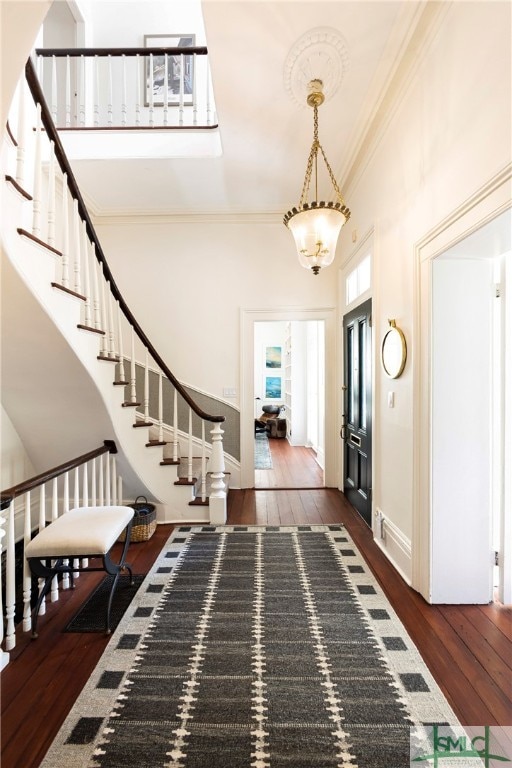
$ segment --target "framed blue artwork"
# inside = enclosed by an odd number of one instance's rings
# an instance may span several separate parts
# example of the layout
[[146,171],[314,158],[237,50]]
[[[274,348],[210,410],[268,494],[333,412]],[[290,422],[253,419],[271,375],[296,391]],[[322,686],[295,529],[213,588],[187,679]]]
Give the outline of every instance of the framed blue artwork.
[[281,346],[266,346],[265,363],[265,368],[282,368],[282,350]]
[[267,376],[265,382],[265,397],[269,399],[281,399],[281,378],[274,376]]

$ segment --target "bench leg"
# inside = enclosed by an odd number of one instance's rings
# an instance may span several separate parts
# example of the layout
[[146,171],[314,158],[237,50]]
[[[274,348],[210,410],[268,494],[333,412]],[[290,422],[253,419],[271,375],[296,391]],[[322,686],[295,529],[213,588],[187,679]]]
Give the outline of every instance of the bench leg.
[[125,540],[119,563],[114,563],[110,557],[110,552],[103,557],[104,568],[108,574],[114,576],[113,582],[111,588],[107,608],[105,635],[111,634],[110,621],[111,608],[114,594],[121,571],[125,569],[130,573],[130,585],[134,583],[132,570],[130,564],[126,563],[126,556],[130,541],[132,524],[130,520],[125,530]]

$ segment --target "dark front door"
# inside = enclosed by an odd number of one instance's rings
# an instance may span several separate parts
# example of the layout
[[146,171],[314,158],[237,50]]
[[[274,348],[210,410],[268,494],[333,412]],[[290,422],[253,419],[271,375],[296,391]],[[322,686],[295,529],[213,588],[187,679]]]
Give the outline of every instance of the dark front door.
[[371,299],[346,315],[343,320],[344,356],[344,413],[342,419],[341,436],[344,442],[344,493],[366,523],[371,527],[372,442],[371,418],[372,406],[372,379],[371,364],[372,360],[371,317]]

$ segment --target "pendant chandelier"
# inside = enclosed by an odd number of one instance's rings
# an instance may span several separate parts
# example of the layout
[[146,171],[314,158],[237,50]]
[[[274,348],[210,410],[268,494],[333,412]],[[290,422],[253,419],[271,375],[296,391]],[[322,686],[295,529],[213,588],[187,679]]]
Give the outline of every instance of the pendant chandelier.
[[[322,267],[330,265],[334,259],[337,241],[342,227],[350,216],[350,212],[344,202],[339,188],[318,137],[318,108],[324,101],[323,84],[320,79],[311,80],[308,86],[307,104],[314,109],[314,132],[313,141],[309,155],[301,197],[298,206],[293,208],[284,215],[284,223],[290,230],[294,238],[300,264],[307,269],[311,269],[316,276]],[[318,200],[318,156],[319,150],[327,169],[333,189],[330,196],[335,198],[327,202]],[[314,171],[315,199],[308,203],[308,197],[313,173]]]

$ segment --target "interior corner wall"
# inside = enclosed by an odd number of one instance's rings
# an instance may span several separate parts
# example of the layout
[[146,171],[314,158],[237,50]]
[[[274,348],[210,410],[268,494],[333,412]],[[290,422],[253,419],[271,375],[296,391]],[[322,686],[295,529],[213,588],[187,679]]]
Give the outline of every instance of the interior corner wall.
[[5,489],[10,488],[34,476],[35,474],[34,468],[19,436],[11,420],[1,405],[0,407],[0,471],[1,481],[0,488]]
[[44,18],[51,4],[49,0],[14,2],[10,0],[0,0],[0,123],[2,130],[5,125],[11,102],[19,79],[35,41]]
[[232,405],[240,405],[240,310],[316,309],[336,306],[336,285],[332,271],[323,270],[316,276],[299,266],[291,236],[280,220],[256,221],[249,217],[232,220],[197,218],[153,221],[149,218],[122,223],[95,221],[95,227],[119,288],[145,332],[179,379],[217,397],[223,397],[223,390],[228,387],[237,390]]
[[[415,318],[415,245],[510,163],[511,67],[511,6],[507,3],[483,3],[459,2],[444,7],[439,25],[432,37],[417,49],[414,76],[405,81],[398,104],[391,113],[387,124],[381,124],[365,166],[358,169],[345,193],[352,212],[350,227],[342,231],[341,248],[349,260],[356,247],[350,241],[352,231],[367,232],[374,226],[374,316],[376,368],[374,397],[376,414],[374,452],[375,469],[374,502],[407,539],[412,540],[413,502],[413,371],[411,361],[417,352]],[[405,335],[408,347],[408,361],[401,377],[391,381],[384,376],[380,361],[380,346],[388,324],[388,318],[394,318]],[[394,408],[388,407],[388,393],[394,391]]]

